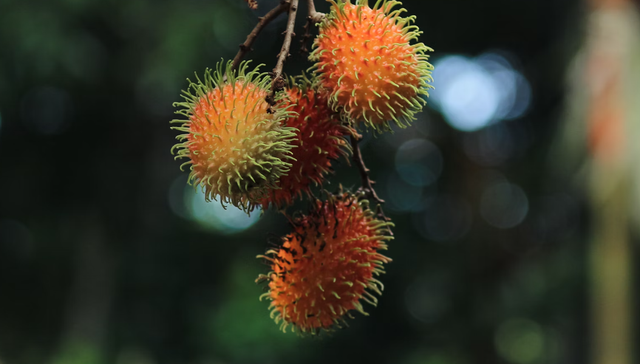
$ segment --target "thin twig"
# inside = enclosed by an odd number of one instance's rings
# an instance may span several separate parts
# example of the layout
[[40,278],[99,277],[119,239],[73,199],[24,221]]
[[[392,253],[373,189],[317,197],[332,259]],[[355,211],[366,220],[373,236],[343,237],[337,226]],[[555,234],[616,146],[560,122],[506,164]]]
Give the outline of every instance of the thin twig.
[[245,2],[247,2],[249,7],[254,10],[258,8],[258,5],[256,0],[245,0]]
[[315,8],[315,4],[314,0],[308,0],[308,16],[309,20],[313,22],[314,24],[321,23],[324,19],[326,15],[326,14],[319,12],[317,12]]
[[308,11],[307,22],[304,27],[304,34],[301,40],[301,53],[306,55],[309,51],[307,47],[308,39],[312,38],[311,31],[312,27],[316,24],[320,23],[325,19],[326,14],[319,12],[315,11],[315,5],[314,0],[308,0]]
[[386,202],[378,197],[373,186],[376,183],[370,179],[369,172],[370,171],[365,165],[359,145],[360,137],[358,136],[351,135],[351,144],[353,151],[353,159],[355,163],[359,170],[362,181],[362,190],[367,194],[369,198],[373,199],[377,203],[383,203]]
[[252,50],[251,47],[255,41],[260,32],[272,21],[280,15],[289,9],[290,5],[290,1],[282,0],[280,4],[271,10],[263,17],[259,18],[259,21],[251,32],[247,37],[244,43],[239,46],[239,50],[234,59],[232,66],[234,70],[238,67],[245,56],[248,52]]
[[[357,134],[350,136],[351,145],[353,150],[353,160],[359,171],[362,181],[362,187],[359,189],[364,193],[366,198],[375,201],[377,204],[377,215],[385,221],[390,221],[384,213],[381,206],[385,201],[378,196],[373,186],[375,183],[369,176],[369,170],[365,165],[359,145],[361,138],[361,136]],[[388,231],[392,237],[394,235],[389,226]]]
[[287,0],[290,1],[288,22],[285,34],[285,38],[280,52],[278,55],[278,60],[272,74],[272,87],[270,95],[266,98],[270,105],[275,105],[275,97],[276,93],[284,89],[285,83],[282,73],[285,61],[289,55],[289,52],[292,39],[294,35],[294,29],[298,6],[298,0]]

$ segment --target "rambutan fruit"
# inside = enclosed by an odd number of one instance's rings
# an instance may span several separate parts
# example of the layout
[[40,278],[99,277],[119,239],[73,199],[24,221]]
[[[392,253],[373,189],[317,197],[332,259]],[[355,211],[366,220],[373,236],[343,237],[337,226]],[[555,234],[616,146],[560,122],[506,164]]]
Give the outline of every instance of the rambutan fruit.
[[389,121],[393,120],[399,127],[406,127],[426,103],[420,96],[427,96],[430,88],[432,66],[428,61],[427,51],[433,51],[422,43],[411,44],[421,33],[413,23],[416,16],[404,17],[399,16],[405,9],[391,10],[397,5],[401,5],[400,1],[378,0],[372,9],[368,4],[368,0],[356,0],[356,4],[352,4],[350,0],[329,0],[332,4],[331,11],[327,18],[321,23],[319,33],[314,42],[314,50],[310,56],[311,61],[316,62],[313,68],[321,86],[327,89],[331,94],[330,100],[333,108],[340,108],[348,119],[358,122],[364,122],[378,132],[390,130]]
[[285,332],[287,326],[292,325],[294,331],[313,334],[346,324],[344,316],[352,317],[349,311],[356,310],[367,316],[362,305],[362,300],[376,306],[377,298],[368,291],[381,294],[383,284],[373,276],[384,273],[382,264],[392,261],[378,252],[387,248],[385,241],[393,238],[387,234],[387,229],[393,224],[378,219],[368,207],[368,201],[349,193],[341,193],[337,195],[329,195],[327,201],[316,200],[309,215],[297,217],[292,223],[294,231],[283,238],[282,246],[267,251],[265,255],[257,256],[270,262],[271,273],[257,277],[257,281],[268,280],[269,291],[260,297],[270,299],[271,317],[281,324],[281,329]]
[[325,176],[331,169],[331,161],[337,159],[342,155],[347,157],[351,149],[344,136],[352,132],[348,127],[342,125],[339,115],[330,109],[326,94],[322,94],[313,89],[309,80],[303,77],[291,80],[291,87],[286,89],[287,97],[283,97],[282,101],[288,109],[298,115],[287,118],[284,122],[285,126],[297,129],[296,137],[293,141],[291,168],[288,174],[281,176],[277,183],[278,189],[270,190],[267,196],[262,202],[263,208],[267,208],[271,204],[279,208],[292,204],[296,196],[302,197],[303,192],[310,196],[310,184],[321,185]]
[[[237,72],[231,69],[232,62],[219,62],[214,71],[207,69],[203,81],[197,77],[197,82],[191,82],[187,90],[183,92],[184,101],[173,105],[182,108],[175,113],[186,116],[186,120],[172,120],[182,125],[171,128],[186,133],[177,136],[178,143],[172,148],[172,152],[177,150],[176,158],[189,158],[182,166],[192,164],[188,182],[201,187],[208,201],[219,199],[223,206],[228,203],[249,212],[264,198],[270,189],[277,188],[276,182],[289,171],[295,129],[281,125],[284,119],[296,115],[281,103],[271,108],[265,99],[269,91],[270,78],[256,69],[247,73],[248,62],[243,62]],[[283,94],[278,94],[278,102]]]

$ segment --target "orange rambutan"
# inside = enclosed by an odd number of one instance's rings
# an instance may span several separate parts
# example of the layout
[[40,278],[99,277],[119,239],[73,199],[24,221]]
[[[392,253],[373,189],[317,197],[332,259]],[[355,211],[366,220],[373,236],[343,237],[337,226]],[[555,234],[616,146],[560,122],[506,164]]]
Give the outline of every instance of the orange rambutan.
[[390,130],[389,121],[393,120],[399,127],[404,127],[414,119],[414,114],[420,111],[425,103],[421,96],[427,95],[430,88],[432,66],[428,61],[427,51],[433,51],[422,43],[411,44],[421,33],[413,23],[416,16],[404,17],[399,16],[405,9],[391,10],[397,5],[402,5],[399,1],[378,0],[372,9],[368,4],[368,0],[356,0],[356,4],[352,4],[350,0],[329,0],[332,4],[331,12],[321,25],[318,37],[314,41],[314,52],[309,56],[311,60],[317,62],[314,66],[320,85],[331,93],[330,101],[334,108],[340,108],[348,119],[358,122],[363,121],[377,131]]
[[291,165],[289,173],[281,176],[277,184],[278,188],[269,191],[268,195],[262,202],[264,209],[271,204],[279,208],[292,204],[296,196],[302,197],[303,193],[310,195],[310,184],[321,185],[324,178],[331,168],[331,161],[339,158],[340,155],[348,156],[351,149],[349,143],[343,138],[352,131],[342,124],[339,115],[332,111],[328,105],[327,96],[319,93],[311,87],[310,81],[303,77],[291,80],[292,86],[286,89],[287,96],[282,101],[289,110],[297,115],[287,118],[284,122],[285,126],[297,129],[296,137],[293,141],[292,158]]
[[280,102],[270,110],[270,105],[265,101],[271,78],[255,69],[247,73],[248,62],[243,62],[236,73],[232,68],[232,62],[227,62],[225,70],[221,61],[214,71],[207,69],[203,81],[191,82],[188,89],[183,94],[184,102],[173,104],[183,108],[175,113],[186,116],[186,120],[172,120],[182,125],[171,128],[185,133],[176,137],[179,142],[171,150],[177,150],[177,158],[189,158],[181,167],[191,164],[189,182],[201,187],[207,200],[219,198],[223,206],[228,203],[249,212],[276,186],[276,182],[289,171],[295,129],[281,125],[284,119],[296,115]]
[[376,306],[377,299],[369,290],[380,295],[384,285],[373,276],[384,273],[382,264],[392,261],[378,252],[387,248],[386,241],[393,238],[386,233],[392,224],[378,219],[368,207],[368,201],[349,193],[329,194],[327,201],[315,201],[310,214],[296,218],[292,223],[295,230],[284,238],[282,246],[258,257],[267,259],[271,264],[271,272],[260,276],[257,281],[268,280],[269,292],[260,296],[271,300],[271,315],[285,332],[288,325],[302,333],[316,334],[321,330],[328,330],[346,323],[344,316],[352,317],[349,311],[356,310],[367,316],[362,305],[362,300]]

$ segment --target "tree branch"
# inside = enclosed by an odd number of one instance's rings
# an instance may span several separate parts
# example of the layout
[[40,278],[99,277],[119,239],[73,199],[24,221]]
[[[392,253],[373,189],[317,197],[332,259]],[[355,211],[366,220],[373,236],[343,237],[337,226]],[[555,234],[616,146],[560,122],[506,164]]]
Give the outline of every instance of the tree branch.
[[251,51],[251,47],[262,30],[272,21],[280,15],[289,9],[290,5],[290,1],[282,0],[279,5],[274,8],[267,13],[264,17],[259,18],[259,21],[251,32],[247,37],[244,43],[239,46],[240,48],[233,61],[232,69],[236,70],[239,65],[247,53]]
[[[380,218],[385,221],[391,220],[385,216],[381,206],[385,201],[378,196],[373,186],[376,183],[369,177],[369,170],[365,165],[359,145],[359,141],[363,138],[357,134],[350,136],[351,145],[353,150],[353,160],[359,171],[362,181],[362,185],[360,189],[365,195],[366,198],[374,201],[378,204],[377,209],[377,213]],[[390,235],[393,236],[390,226],[388,229]]]
[[317,12],[315,8],[315,4],[314,0],[308,0],[308,17],[309,21],[315,23],[313,24],[320,23],[324,20],[326,14],[319,12]]
[[250,8],[254,10],[258,8],[258,5],[256,0],[245,0]]
[[275,97],[276,93],[284,89],[285,83],[282,73],[285,61],[289,54],[291,42],[294,35],[294,29],[298,6],[298,0],[285,0],[290,3],[289,8],[289,14],[287,26],[285,33],[285,38],[280,52],[278,55],[278,60],[276,66],[273,70],[271,92],[266,101],[273,106],[275,103]]
[[304,27],[304,34],[301,40],[301,53],[306,54],[309,52],[307,45],[308,39],[312,38],[311,33],[312,26],[323,21],[326,15],[326,14],[319,12],[315,11],[315,5],[314,0],[308,0],[308,11],[307,22]]

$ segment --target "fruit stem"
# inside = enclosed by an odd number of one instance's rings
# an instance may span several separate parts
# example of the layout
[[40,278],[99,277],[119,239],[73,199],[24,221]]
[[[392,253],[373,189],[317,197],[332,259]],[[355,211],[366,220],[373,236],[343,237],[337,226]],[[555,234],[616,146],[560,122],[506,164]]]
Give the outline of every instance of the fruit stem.
[[307,46],[308,40],[312,38],[311,34],[311,30],[314,25],[322,22],[326,16],[326,13],[316,12],[314,0],[308,0],[308,11],[307,22],[304,27],[304,34],[301,40],[301,53],[304,55],[308,54],[308,50]]
[[279,4],[271,10],[263,17],[261,17],[255,27],[247,37],[244,43],[239,46],[240,48],[233,61],[232,68],[235,71],[247,53],[252,50],[252,46],[260,32],[272,21],[280,15],[289,9],[291,4],[290,1],[282,0]]
[[323,21],[326,15],[326,14],[319,12],[317,12],[315,8],[315,4],[314,0],[308,0],[308,20],[314,24],[319,23]]
[[286,0],[289,4],[289,14],[287,26],[285,33],[285,38],[280,52],[278,55],[278,60],[272,74],[272,79],[271,92],[267,97],[267,101],[271,106],[275,105],[275,97],[276,93],[283,90],[286,82],[282,76],[282,72],[285,61],[290,54],[289,53],[291,42],[294,35],[294,29],[298,6],[298,0]]
[[[364,193],[366,198],[374,201],[378,204],[377,211],[378,216],[384,221],[389,221],[390,219],[385,216],[381,206],[385,201],[378,196],[373,186],[375,183],[369,176],[369,170],[365,165],[359,145],[362,136],[356,133],[350,136],[350,139],[353,152],[353,160],[359,171],[362,181],[362,187],[359,189]],[[389,226],[388,230],[390,235],[394,236]]]
[[245,0],[250,8],[254,10],[258,8],[258,5],[256,0]]

